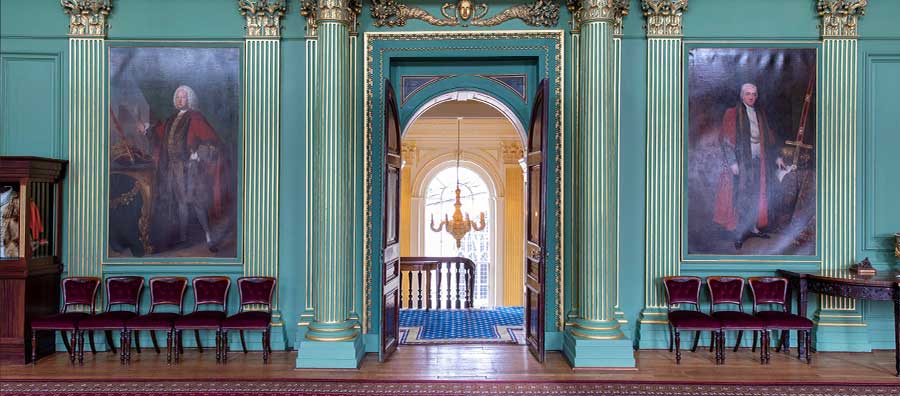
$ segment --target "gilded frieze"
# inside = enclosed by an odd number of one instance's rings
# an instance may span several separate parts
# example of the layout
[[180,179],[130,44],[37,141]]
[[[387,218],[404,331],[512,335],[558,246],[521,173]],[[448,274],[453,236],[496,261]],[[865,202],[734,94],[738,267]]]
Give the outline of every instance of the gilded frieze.
[[111,10],[111,0],[61,0],[60,3],[65,13],[70,16],[69,31],[69,36],[78,37],[106,37],[107,26],[106,19]]
[[859,34],[858,29],[858,21],[859,17],[865,15],[865,11],[867,4],[867,0],[817,0],[817,7],[818,14],[822,18],[821,33],[823,37],[830,37],[857,38]]
[[238,0],[238,4],[241,15],[246,18],[246,37],[251,38],[278,38],[281,34],[281,25],[280,21],[286,10],[285,0]]
[[418,19],[435,26],[495,26],[514,19],[521,19],[526,25],[535,26],[552,27],[557,25],[559,14],[559,4],[551,0],[536,0],[532,3],[515,5],[500,12],[490,17],[486,17],[490,7],[483,3],[475,4],[470,0],[458,0],[454,3],[449,2],[442,5],[440,18],[421,8],[403,4],[398,0],[372,0],[372,9],[371,13],[375,26],[404,26],[409,19]]
[[681,37],[683,34],[683,25],[682,21],[683,13],[687,10],[688,0],[642,0],[642,10],[646,20],[645,28],[649,37]]

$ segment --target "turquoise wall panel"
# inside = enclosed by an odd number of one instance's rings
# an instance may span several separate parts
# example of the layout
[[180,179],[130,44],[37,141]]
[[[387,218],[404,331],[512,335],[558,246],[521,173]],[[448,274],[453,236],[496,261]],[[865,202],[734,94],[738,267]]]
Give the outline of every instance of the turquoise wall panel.
[[[689,2],[688,11],[684,13],[684,39],[702,38],[729,39],[781,40],[792,39],[805,39],[816,40],[819,36],[818,26],[819,21],[815,8],[815,1],[809,0],[792,1],[778,0],[731,1],[715,0],[694,0]],[[640,5],[632,1],[632,11],[640,13]]]
[[0,58],[0,114],[0,154],[9,155],[29,155],[51,157],[59,157],[62,152],[61,137],[62,117],[62,101],[60,83],[61,60],[58,54],[1,53]]

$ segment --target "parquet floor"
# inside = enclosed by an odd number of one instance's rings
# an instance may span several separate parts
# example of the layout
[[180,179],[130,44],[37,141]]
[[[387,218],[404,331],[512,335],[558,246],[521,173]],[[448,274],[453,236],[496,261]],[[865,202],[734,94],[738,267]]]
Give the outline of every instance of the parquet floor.
[[133,353],[132,363],[126,367],[120,364],[117,356],[107,352],[91,355],[86,352],[84,365],[71,365],[63,352],[39,360],[38,365],[2,365],[0,380],[33,379],[69,379],[92,380],[117,379],[141,380],[156,379],[180,380],[241,379],[355,379],[391,380],[522,381],[548,380],[552,381],[603,380],[676,382],[754,382],[773,383],[794,382],[865,383],[900,384],[900,379],[894,376],[893,351],[877,351],[870,353],[847,353],[825,352],[814,354],[812,365],[797,361],[793,349],[791,355],[773,352],[770,365],[760,365],[756,354],[744,349],[736,353],[729,351],[726,365],[715,366],[712,354],[706,351],[686,352],[680,365],[675,364],[674,355],[662,350],[646,350],[637,352],[638,369],[615,370],[593,369],[572,369],[561,353],[551,351],[543,365],[534,360],[525,347],[513,345],[433,345],[429,346],[402,346],[387,362],[379,363],[375,354],[368,354],[359,369],[331,370],[301,370],[294,367],[297,352],[275,352],[265,367],[260,352],[247,353],[232,352],[226,365],[216,364],[214,353],[208,350],[204,354],[189,349],[179,364],[167,366],[164,352],[158,355],[150,349],[144,349],[142,354]]

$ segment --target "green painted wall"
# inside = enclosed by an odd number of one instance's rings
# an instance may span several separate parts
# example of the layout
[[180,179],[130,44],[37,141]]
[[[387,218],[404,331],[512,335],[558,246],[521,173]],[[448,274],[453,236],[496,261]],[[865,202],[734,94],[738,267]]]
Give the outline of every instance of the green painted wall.
[[[19,2],[1,1],[0,6],[0,155],[40,155],[64,158],[67,154],[67,19],[56,1]],[[900,146],[900,135],[892,111],[900,105],[900,25],[896,24],[900,1],[871,0],[860,24],[859,56],[858,191],[858,259],[869,256],[880,270],[898,266],[890,251],[890,235],[900,230],[900,212],[896,208],[900,192],[894,172],[900,165],[895,147]],[[292,0],[283,20],[281,102],[280,222],[279,226],[280,298],[289,346],[294,344],[299,316],[305,306],[305,217],[302,209],[305,204],[305,105],[305,20],[298,15],[299,4]],[[634,324],[643,305],[646,132],[646,43],[639,0],[631,0],[631,14],[625,18],[622,50],[621,179],[621,224],[621,308],[630,324],[629,336],[636,334]],[[693,0],[684,16],[685,41],[759,41],[763,42],[814,41],[819,39],[814,1],[759,0],[751,2],[735,0]],[[233,2],[216,0],[158,1],[120,0],[114,2],[108,40],[243,41],[243,22]],[[175,274],[197,275],[215,272],[235,276],[242,271],[237,266],[164,266],[108,265],[104,273]],[[889,305],[882,303],[866,303],[861,305],[872,349],[891,347]],[[684,263],[681,272],[694,275],[733,274],[744,276],[771,274],[779,264],[727,263]],[[402,28],[374,28],[367,7],[361,16],[361,31],[478,30],[474,28],[435,28],[415,19]],[[515,21],[488,30],[534,29]],[[568,11],[562,8],[559,28],[568,29]],[[566,34],[566,66],[570,65],[570,35]],[[815,270],[815,265],[793,264],[794,268]],[[571,70],[565,70],[568,96]],[[494,10],[512,2],[491,3]],[[436,13],[439,5],[430,3],[426,8]],[[361,34],[357,60],[362,60]],[[575,221],[567,210],[567,222]]]

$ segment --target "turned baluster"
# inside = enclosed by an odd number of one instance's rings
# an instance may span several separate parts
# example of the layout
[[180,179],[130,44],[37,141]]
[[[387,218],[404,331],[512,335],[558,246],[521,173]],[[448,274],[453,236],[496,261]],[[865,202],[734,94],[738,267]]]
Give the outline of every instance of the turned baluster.
[[442,277],[443,277],[442,273],[443,263],[438,261],[436,272],[437,281],[436,282],[436,309],[440,310],[442,307],[442,298],[441,293]]
[[[413,299],[412,295],[413,288],[412,275],[412,271],[408,271],[407,273],[408,281],[408,297],[407,308],[412,308],[412,299]],[[402,303],[402,298],[401,301]]]
[[456,301],[455,308],[460,310],[461,306],[461,295],[460,297],[461,291],[461,275],[463,275],[463,261],[457,261],[456,278]]
[[421,269],[417,271],[416,270],[417,276],[418,287],[417,304],[417,309],[421,309],[423,304],[422,303],[422,273]]

